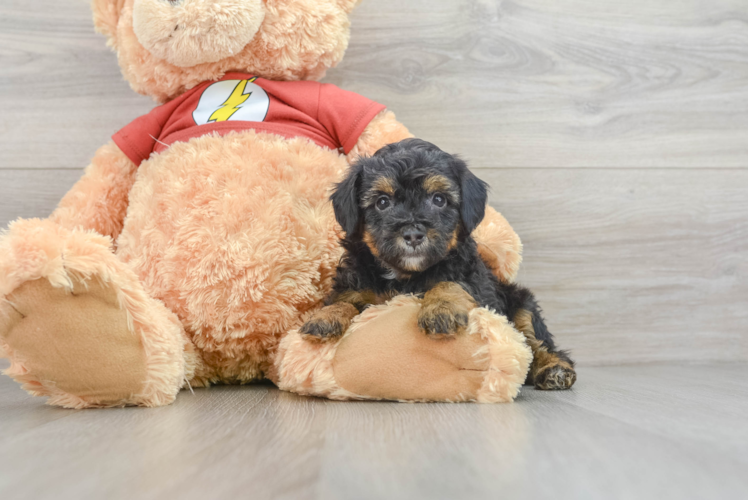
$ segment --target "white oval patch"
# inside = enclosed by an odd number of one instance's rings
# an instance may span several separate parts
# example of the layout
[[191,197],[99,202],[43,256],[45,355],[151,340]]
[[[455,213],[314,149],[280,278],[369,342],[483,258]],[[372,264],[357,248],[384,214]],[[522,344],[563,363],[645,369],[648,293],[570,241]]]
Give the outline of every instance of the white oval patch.
[[213,83],[203,91],[197,107],[192,115],[194,120],[197,125],[226,121],[253,121],[260,122],[265,120],[269,106],[269,98],[266,92],[258,85],[254,83],[255,77],[247,80],[226,80]]

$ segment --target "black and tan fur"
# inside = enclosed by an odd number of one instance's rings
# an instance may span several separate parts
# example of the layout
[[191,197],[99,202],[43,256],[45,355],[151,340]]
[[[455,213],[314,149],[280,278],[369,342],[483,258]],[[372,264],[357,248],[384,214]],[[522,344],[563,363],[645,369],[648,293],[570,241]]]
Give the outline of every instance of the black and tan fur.
[[338,336],[345,332],[354,316],[370,305],[381,303],[398,294],[415,294],[423,297],[418,320],[420,327],[430,336],[448,336],[457,334],[467,326],[469,311],[476,307],[488,307],[508,317],[525,336],[535,356],[526,382],[540,389],[569,389],[575,381],[574,363],[564,351],[557,350],[532,292],[518,285],[497,279],[481,259],[471,233],[483,218],[487,199],[486,184],[470,172],[463,161],[422,140],[409,139],[383,147],[371,157],[362,159],[353,165],[347,178],[337,186],[331,198],[337,219],[347,236],[340,242],[345,250],[336,274],[332,293],[326,300],[326,305],[302,326],[301,333],[323,339]]

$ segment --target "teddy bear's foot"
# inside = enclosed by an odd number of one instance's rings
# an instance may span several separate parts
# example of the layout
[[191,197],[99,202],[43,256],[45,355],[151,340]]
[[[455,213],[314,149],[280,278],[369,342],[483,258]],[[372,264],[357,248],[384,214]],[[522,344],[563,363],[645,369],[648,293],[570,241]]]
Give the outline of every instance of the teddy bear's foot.
[[411,296],[400,296],[381,306],[372,306],[355,318],[352,325],[339,342],[307,342],[297,331],[289,333],[280,344],[277,361],[279,388],[297,393],[339,399],[380,399],[406,401],[447,401],[510,402],[516,397],[525,379],[532,357],[522,335],[503,317],[481,308],[472,309],[465,332],[450,338],[436,339],[424,333],[418,326],[418,316],[421,306],[420,301]]
[[178,319],[162,304],[147,295],[134,273],[111,252],[109,239],[89,232],[67,230],[49,221],[17,221],[0,240],[0,346],[12,364],[6,372],[34,396],[49,396],[49,404],[75,408],[133,405],[158,406],[173,401],[185,378],[185,337]]

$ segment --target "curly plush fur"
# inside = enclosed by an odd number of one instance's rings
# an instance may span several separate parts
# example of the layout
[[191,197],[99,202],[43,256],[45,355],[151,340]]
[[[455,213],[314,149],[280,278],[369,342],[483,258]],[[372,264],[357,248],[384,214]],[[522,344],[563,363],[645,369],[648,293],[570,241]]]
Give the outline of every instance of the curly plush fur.
[[[342,58],[348,44],[350,21],[348,15],[358,1],[354,0],[265,0],[261,6],[264,11],[263,20],[254,37],[237,53],[214,62],[190,61],[182,57],[178,66],[158,57],[143,46],[134,29],[134,4],[139,0],[93,0],[94,20],[97,29],[108,37],[108,42],[117,52],[123,74],[135,91],[152,97],[159,102],[164,102],[205,81],[218,79],[227,72],[239,69],[274,80],[317,80],[323,77],[327,69],[335,66]],[[210,12],[204,9],[202,17],[193,17],[193,23],[205,25]],[[236,8],[257,9],[255,2],[238,3]],[[203,10],[203,2],[191,2],[193,10]],[[220,42],[203,40],[202,44],[210,44],[218,51]],[[238,29],[237,37],[243,33]]]

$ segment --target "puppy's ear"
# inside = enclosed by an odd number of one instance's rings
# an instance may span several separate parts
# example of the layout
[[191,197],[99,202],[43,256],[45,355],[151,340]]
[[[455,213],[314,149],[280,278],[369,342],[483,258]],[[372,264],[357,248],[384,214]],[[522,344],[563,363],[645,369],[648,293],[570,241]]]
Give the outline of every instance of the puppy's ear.
[[347,237],[349,238],[357,234],[360,229],[361,223],[361,211],[359,207],[359,195],[363,165],[357,161],[351,168],[346,178],[336,185],[335,189],[330,198],[332,203],[336,219],[341,226]]
[[468,234],[472,232],[482,220],[485,214],[485,208],[487,201],[487,183],[479,179],[468,169],[466,163],[456,157],[454,165],[458,173],[460,179],[461,197],[461,203],[460,210],[463,227]]

